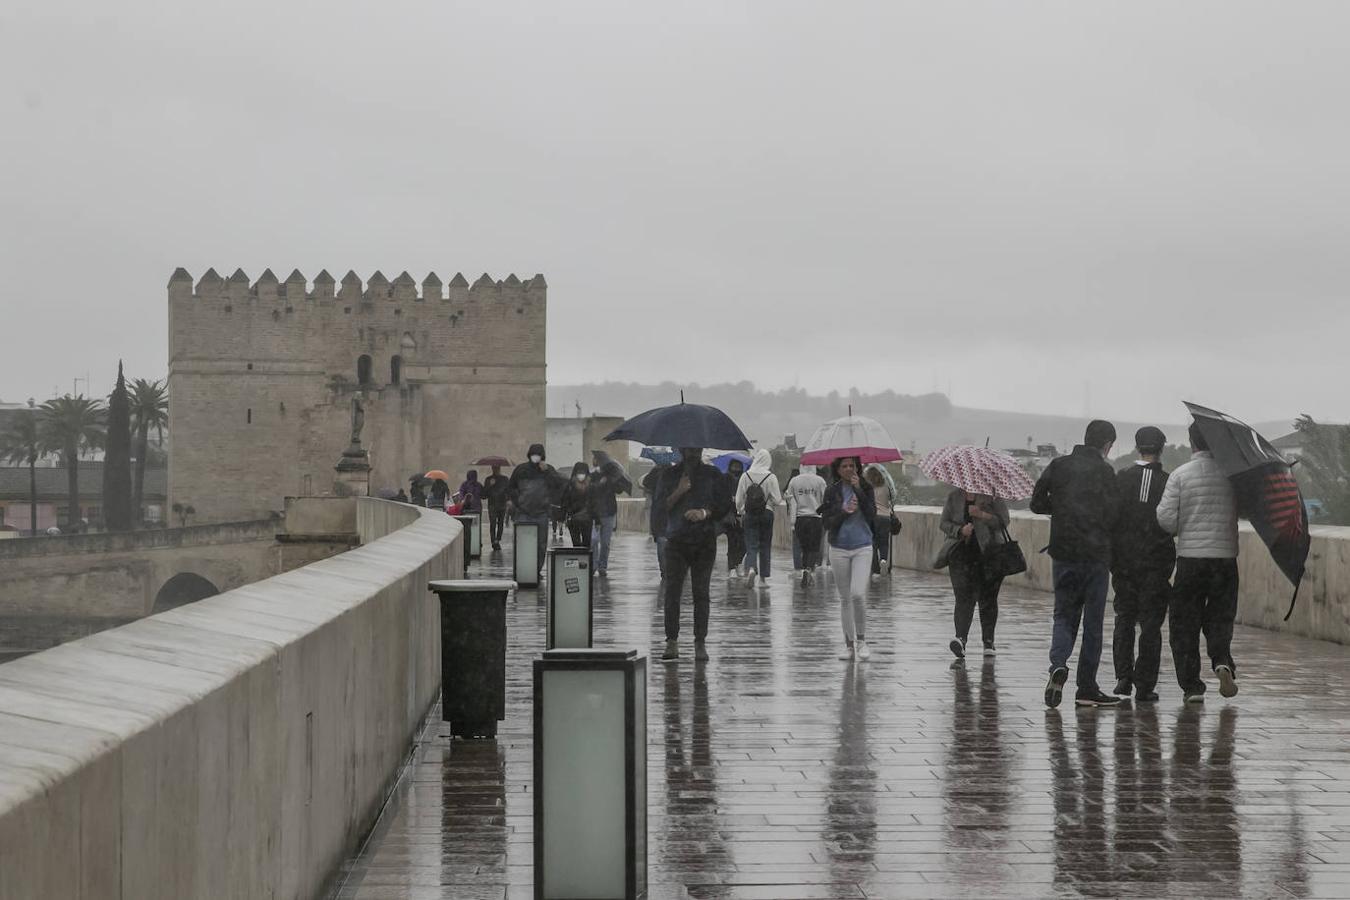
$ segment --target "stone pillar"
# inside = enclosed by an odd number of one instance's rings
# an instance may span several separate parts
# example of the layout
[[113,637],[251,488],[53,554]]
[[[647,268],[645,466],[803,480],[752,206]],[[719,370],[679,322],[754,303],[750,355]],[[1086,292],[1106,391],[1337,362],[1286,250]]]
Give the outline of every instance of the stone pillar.
[[352,496],[370,496],[370,479],[371,465],[368,451],[364,450],[356,443],[346,449],[335,467],[336,477],[334,484],[334,494],[341,497]]

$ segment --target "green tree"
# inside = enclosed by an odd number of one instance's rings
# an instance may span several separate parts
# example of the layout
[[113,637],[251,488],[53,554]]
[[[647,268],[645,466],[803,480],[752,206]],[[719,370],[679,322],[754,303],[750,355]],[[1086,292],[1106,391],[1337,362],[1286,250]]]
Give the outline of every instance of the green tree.
[[1295,430],[1302,436],[1303,444],[1299,464],[1295,469],[1306,495],[1322,501],[1324,515],[1319,521],[1328,524],[1350,524],[1350,426],[1319,424],[1306,414],[1295,420]]
[[79,455],[83,451],[101,447],[104,439],[104,410],[97,401],[83,395],[67,395],[44,402],[39,410],[39,432],[42,451],[60,453],[67,471],[68,493],[67,529],[75,531],[80,518],[78,481]]
[[30,477],[30,535],[37,535],[37,503],[36,462],[42,454],[39,431],[38,412],[34,409],[29,409],[14,417],[9,427],[0,437],[0,457],[9,463],[28,466]]
[[132,529],[136,518],[133,514],[130,459],[131,447],[130,401],[120,360],[118,374],[114,389],[110,395],[106,413],[105,454],[103,470],[103,499],[102,508],[104,527],[111,531],[124,531]]
[[163,447],[163,433],[168,421],[168,402],[166,386],[161,380],[150,381],[138,378],[134,380],[131,389],[131,421],[134,438],[135,461],[132,500],[132,506],[137,522],[141,521],[143,514],[145,469],[150,456],[149,435],[151,430],[155,430],[158,447]]

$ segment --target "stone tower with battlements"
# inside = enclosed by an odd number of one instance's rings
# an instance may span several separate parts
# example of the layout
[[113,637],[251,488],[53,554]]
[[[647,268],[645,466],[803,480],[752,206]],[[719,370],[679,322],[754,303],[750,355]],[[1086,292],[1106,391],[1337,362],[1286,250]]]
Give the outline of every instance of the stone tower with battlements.
[[376,271],[365,284],[351,271],[338,283],[324,270],[310,283],[296,270],[282,282],[268,269],[253,284],[241,270],[223,280],[212,268],[194,285],[188,272],[179,267],[169,280],[169,397],[172,438],[169,466],[169,502],[195,507],[193,522],[247,521],[281,509],[284,496],[327,494],[333,488],[334,466],[351,440],[353,396],[361,397],[365,420],[360,443],[371,454],[371,490],[407,488],[409,476],[436,467],[449,472],[453,491],[474,458],[490,453],[522,458],[528,443],[544,440],[546,316],[546,285],[542,274],[523,282],[513,274],[498,282],[485,274],[471,284],[458,273],[445,286],[433,272],[418,285],[406,271],[391,281]]

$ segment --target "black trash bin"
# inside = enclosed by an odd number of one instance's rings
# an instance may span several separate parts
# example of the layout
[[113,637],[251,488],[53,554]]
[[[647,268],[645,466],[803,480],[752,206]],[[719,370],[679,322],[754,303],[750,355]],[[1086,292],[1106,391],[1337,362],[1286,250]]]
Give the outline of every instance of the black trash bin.
[[442,719],[450,722],[452,736],[464,738],[495,738],[498,723],[505,717],[506,600],[517,584],[508,580],[442,580],[430,582],[429,588],[438,594],[440,604],[441,640]]

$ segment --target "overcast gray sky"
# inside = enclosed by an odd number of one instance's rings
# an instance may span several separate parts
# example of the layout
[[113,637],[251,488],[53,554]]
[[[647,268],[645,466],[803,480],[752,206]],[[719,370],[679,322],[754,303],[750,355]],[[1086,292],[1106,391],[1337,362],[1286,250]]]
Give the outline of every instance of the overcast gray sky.
[[546,275],[550,285],[549,380],[753,380],[767,387],[947,390],[959,404],[1079,415],[1089,394],[1094,413],[1177,422],[1183,396],[1256,420],[1307,411],[1344,422],[1350,255],[1350,5],[1332,2],[926,3],[508,3],[66,2],[11,0],[0,6],[0,271],[4,271],[0,399],[46,398],[88,370],[103,391],[120,355],[134,374],[156,376],[166,369],[165,284],[174,266],[221,271],[384,272]]

